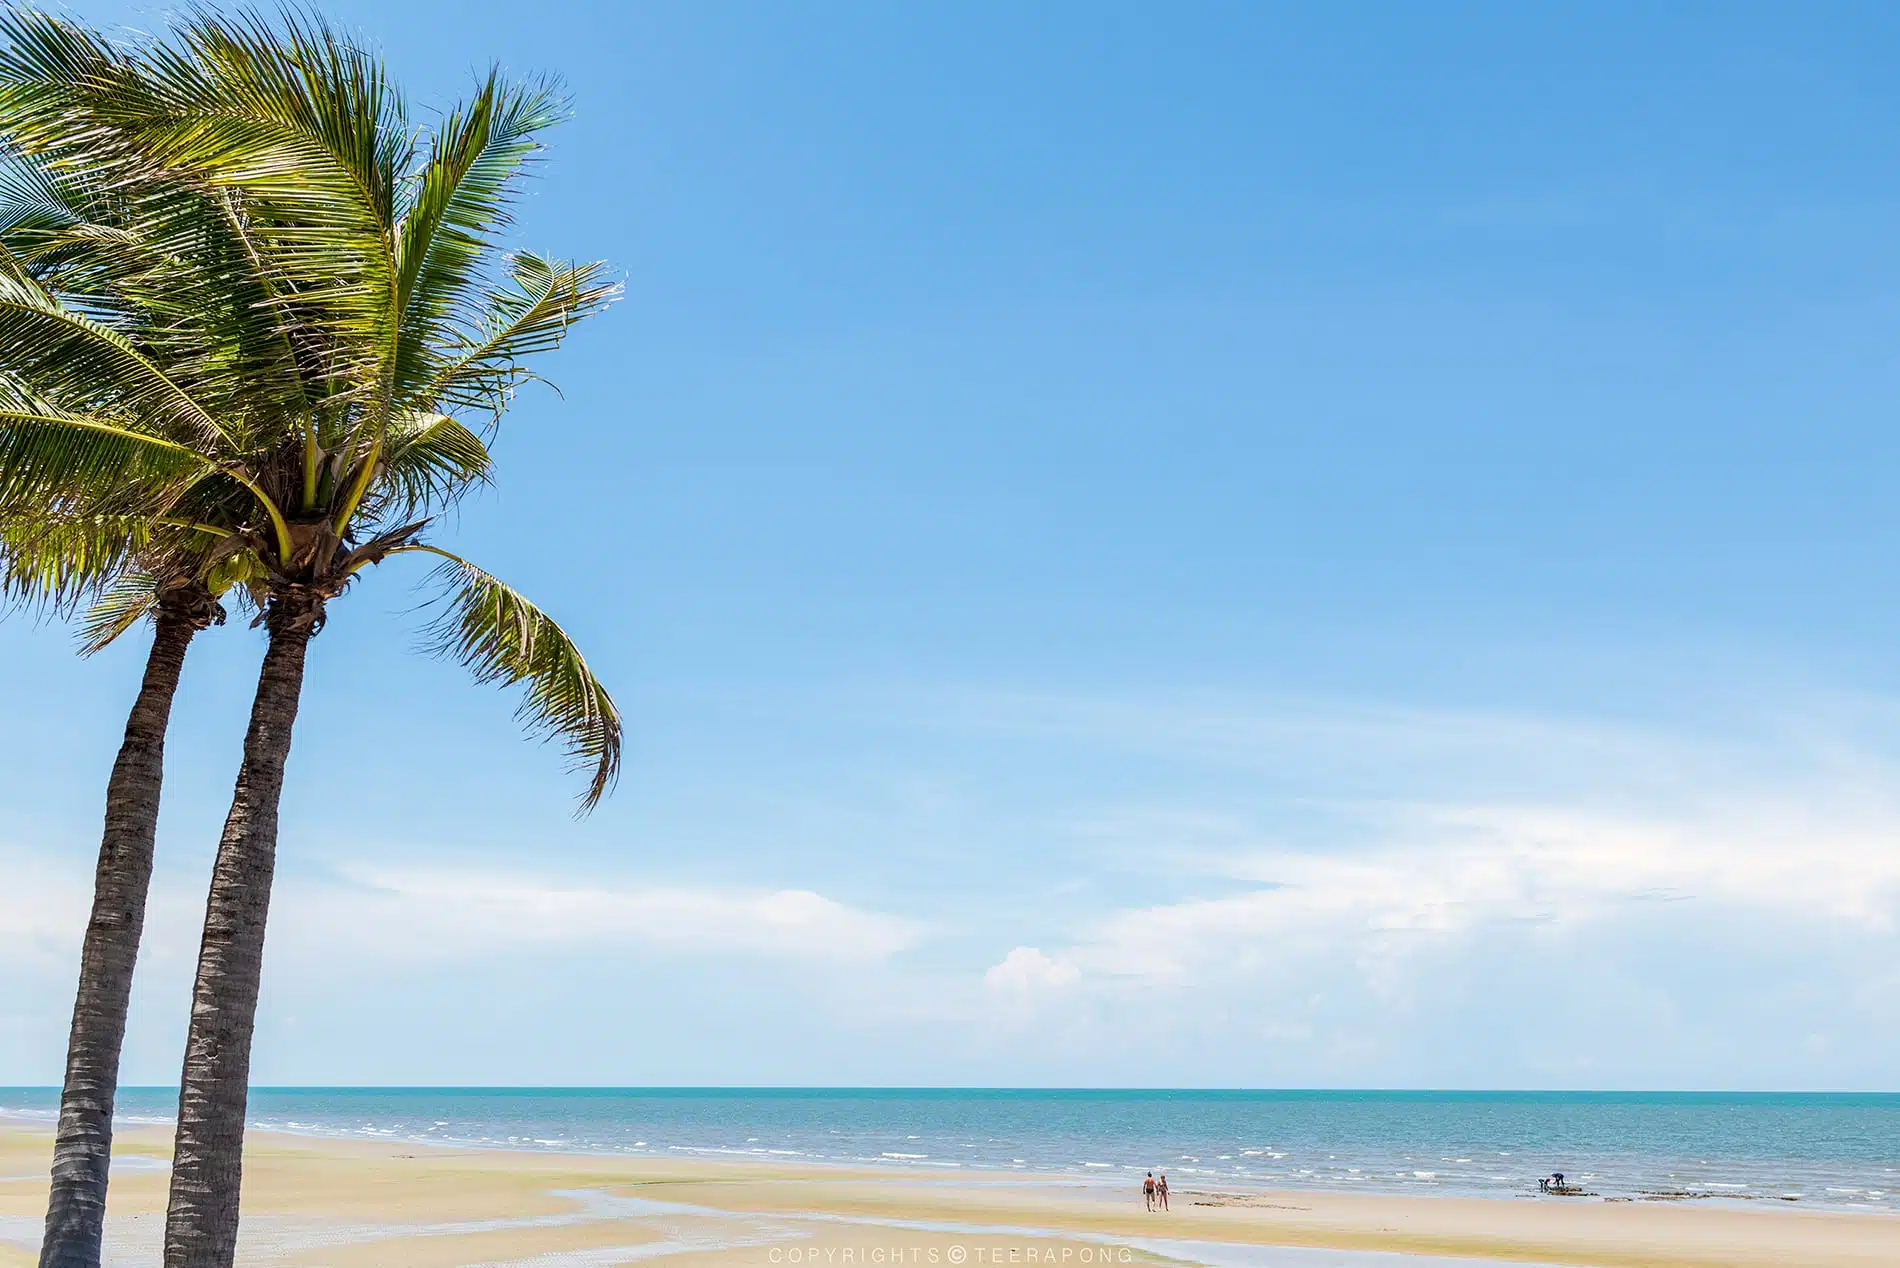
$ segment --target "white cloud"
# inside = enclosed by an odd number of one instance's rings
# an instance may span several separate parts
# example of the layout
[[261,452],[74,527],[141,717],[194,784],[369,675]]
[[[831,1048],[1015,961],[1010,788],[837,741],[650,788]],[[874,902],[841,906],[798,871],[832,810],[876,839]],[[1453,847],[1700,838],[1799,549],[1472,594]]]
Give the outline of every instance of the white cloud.
[[[1887,1050],[1900,1025],[1900,812],[1835,789],[1778,801],[1733,799],[1727,806],[1640,818],[1559,806],[1374,807],[1327,849],[1246,846],[1271,834],[1221,825],[1238,849],[1190,877],[1214,893],[1105,911],[1064,945],[1018,949],[984,975],[992,994],[1025,998],[1055,965],[1068,975],[1060,1009],[1021,1010],[1033,1032],[1009,1032],[1056,1064],[1099,1062],[1099,1055],[1237,1084],[1613,1086],[1881,1086],[1892,1081]],[[1130,824],[1169,823],[1144,807]]]
[[1080,968],[1070,960],[1052,958],[1036,947],[1020,946],[1010,951],[1004,959],[989,968],[984,977],[985,985],[990,989],[1024,995],[1041,990],[1073,986],[1080,978]]
[[[336,879],[278,876],[271,920],[273,958],[443,960],[521,946],[640,945],[681,954],[732,954],[847,962],[879,961],[916,944],[921,927],[902,918],[856,908],[806,889],[736,890],[657,886],[565,884],[531,876],[439,870],[350,867]],[[62,981],[83,935],[92,877],[78,865],[56,866],[34,851],[0,851],[8,882],[0,892],[0,964],[55,970]],[[160,877],[148,907],[146,943],[175,951],[194,944],[202,898]]]
[[732,954],[854,962],[882,960],[915,944],[921,932],[911,921],[850,906],[810,890],[738,890],[653,886],[564,884],[530,876],[424,869],[352,868],[343,873],[347,884],[319,883],[290,887],[273,921],[278,938],[293,944],[307,940],[333,944],[346,934],[350,945],[407,958],[436,959],[525,944],[568,946],[587,944],[643,945],[683,953]]
[[[383,1008],[465,978],[477,992],[509,955],[539,967],[542,951],[590,972],[605,961],[647,999],[717,997],[733,1018],[803,1010],[850,1032],[813,1069],[874,1080],[1203,1082],[1280,1085],[1891,1086],[1900,1014],[1900,802],[1893,744],[1739,733],[1711,744],[1554,723],[1346,710],[1248,722],[1249,709],[1087,708],[1008,698],[972,725],[1022,729],[1031,742],[1009,764],[1037,762],[1052,734],[1137,753],[1087,780],[1040,779],[1071,768],[1026,765],[1037,794],[1012,822],[951,817],[957,857],[981,859],[925,926],[825,895],[839,873],[817,874],[818,889],[753,889],[657,885],[387,861],[326,876],[280,872],[270,968],[284,1009],[354,1006],[389,969]],[[29,853],[0,863],[0,966],[25,965],[47,986],[12,1002],[34,1070],[54,1069],[89,885],[90,860]],[[151,938],[179,961],[163,1015],[179,1015],[203,892],[179,872],[154,896]],[[717,1029],[706,1032],[732,1078],[771,1079],[777,1053],[752,1056]],[[795,973],[729,973],[731,956],[787,961]],[[1001,875],[1048,902],[990,904]],[[890,841],[918,824],[898,816],[865,830]],[[335,962],[348,989],[327,1004],[321,972]],[[551,1033],[590,1019],[563,1013],[548,1003]],[[1078,888],[1047,885],[1055,868]]]
[[1227,860],[1231,878],[1249,887],[1239,893],[1122,910],[1099,922],[1079,944],[1060,953],[1091,972],[1178,980],[1203,970],[1226,972],[1256,956],[1287,958],[1328,946],[1349,952],[1372,945],[1424,947],[1470,937],[1499,924],[1546,924],[1577,931],[1659,903],[1695,903],[1699,918],[1782,926],[1798,922],[1875,936],[1892,932],[1900,912],[1900,817],[1821,816],[1803,806],[1755,806],[1710,819],[1642,820],[1538,807],[1429,807],[1378,812],[1386,822],[1376,845],[1334,853],[1276,850],[1251,853]]

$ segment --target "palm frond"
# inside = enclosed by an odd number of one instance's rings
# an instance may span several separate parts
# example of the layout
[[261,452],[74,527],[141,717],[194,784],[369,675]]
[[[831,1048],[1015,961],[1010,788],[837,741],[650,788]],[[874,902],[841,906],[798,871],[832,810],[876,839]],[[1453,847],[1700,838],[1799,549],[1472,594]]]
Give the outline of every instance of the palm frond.
[[151,161],[200,175],[214,186],[239,192],[252,209],[253,240],[272,266],[297,282],[296,301],[308,320],[320,320],[363,353],[359,373],[388,376],[395,356],[397,280],[394,237],[397,191],[413,145],[400,100],[378,56],[353,44],[321,18],[286,12],[274,23],[256,14],[225,16],[200,11],[175,26],[173,42],[152,45],[141,63],[156,98],[119,123],[129,126]]
[[0,597],[11,602],[64,615],[125,573],[151,544],[151,523],[143,517],[55,513],[0,517]]
[[148,435],[116,422],[63,413],[42,402],[35,408],[0,406],[0,513],[16,514],[68,500],[82,500],[98,511],[163,513],[181,493],[212,467],[193,450],[160,437]]
[[504,410],[516,386],[529,375],[521,361],[556,349],[574,324],[605,309],[621,295],[621,285],[608,279],[604,261],[573,265],[522,252],[509,257],[512,286],[492,289],[479,322],[471,329],[460,330],[448,341],[446,362],[429,387],[427,395],[444,406],[487,409],[498,415]]
[[8,155],[0,164],[0,233],[15,239],[22,233],[58,231],[81,219],[44,164],[23,155]]
[[110,584],[86,612],[80,627],[81,654],[89,656],[103,649],[136,624],[157,606],[159,578],[142,570],[132,570],[123,574]]
[[326,375],[372,381],[389,375],[395,352],[395,219],[398,190],[413,149],[401,102],[378,57],[352,43],[320,18],[286,10],[273,20],[254,13],[227,16],[198,9],[175,22],[170,37],[116,48],[68,20],[15,12],[0,24],[0,112],[10,144],[59,166],[83,168],[114,189],[137,192],[168,188],[234,192],[242,197],[246,243],[264,269],[281,280],[274,301],[296,306],[298,324],[328,333],[340,354]]
[[568,635],[555,622],[511,587],[456,555],[424,547],[446,559],[431,580],[442,589],[443,608],[426,630],[428,650],[466,666],[479,683],[526,684],[527,691],[516,712],[532,735],[562,742],[573,768],[591,773],[580,807],[582,814],[594,808],[619,777],[623,729],[617,708]]
[[104,405],[145,413],[160,424],[169,438],[215,451],[228,437],[217,419],[125,336],[57,303],[43,290],[0,276],[0,351],[6,371],[30,392],[62,402],[67,408],[94,408]]
[[400,271],[399,299],[407,315],[419,312],[431,321],[449,313],[478,280],[497,234],[511,224],[510,205],[513,188],[524,167],[540,147],[534,136],[560,120],[565,112],[564,102],[553,80],[518,86],[504,81],[492,70],[472,101],[448,113],[429,140],[424,166],[410,185],[398,232]]
[[36,148],[78,161],[88,152],[105,166],[123,157],[110,136],[75,137],[76,109],[82,101],[108,98],[130,86],[135,76],[128,57],[99,33],[76,22],[13,2],[0,9],[0,114],[6,118],[9,137],[16,143],[27,141]]
[[384,459],[385,469],[376,489],[376,502],[365,508],[364,517],[383,522],[412,519],[421,513],[440,510],[491,481],[492,469],[489,452],[481,437],[453,417],[441,414],[405,415],[392,422]]
[[297,319],[274,303],[276,297],[219,195],[173,190],[162,197],[146,197],[111,223],[92,220],[38,236],[36,263],[72,307],[89,307],[135,333],[138,350],[163,367],[181,389],[226,420],[226,434],[238,427],[272,435],[283,433],[307,413],[310,391],[292,334]]

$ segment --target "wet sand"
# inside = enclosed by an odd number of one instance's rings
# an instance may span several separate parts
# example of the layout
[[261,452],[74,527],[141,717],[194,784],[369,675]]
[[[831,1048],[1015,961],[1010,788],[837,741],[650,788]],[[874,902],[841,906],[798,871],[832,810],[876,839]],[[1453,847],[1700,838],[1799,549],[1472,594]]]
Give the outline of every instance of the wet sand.
[[[1146,1214],[1137,1194],[1023,1175],[894,1175],[889,1171],[450,1149],[257,1133],[248,1150],[241,1264],[325,1268],[596,1268],[655,1261],[684,1265],[949,1266],[1187,1262],[1219,1268],[1443,1268],[1470,1261],[1655,1268],[1874,1268],[1900,1264],[1900,1218],[1885,1214],[1558,1199],[1499,1200],[1282,1192],[1230,1197],[1179,1189],[1168,1214]],[[112,1189],[107,1262],[115,1268],[156,1268],[163,1216],[169,1131],[141,1127],[121,1134]],[[0,1268],[32,1265],[43,1211],[50,1133],[45,1127],[0,1124]]]

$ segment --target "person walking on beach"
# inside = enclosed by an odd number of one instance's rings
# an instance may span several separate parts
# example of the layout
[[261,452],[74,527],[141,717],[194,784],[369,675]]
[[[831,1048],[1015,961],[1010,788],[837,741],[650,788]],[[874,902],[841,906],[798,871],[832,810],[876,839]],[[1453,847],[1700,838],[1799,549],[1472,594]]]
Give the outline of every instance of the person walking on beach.
[[1155,1208],[1156,1192],[1156,1184],[1153,1173],[1148,1172],[1143,1183],[1144,1204],[1147,1210],[1152,1212]]
[[1167,1179],[1164,1172],[1155,1182],[1155,1200],[1159,1209],[1163,1211],[1168,1210],[1168,1197],[1169,1191]]

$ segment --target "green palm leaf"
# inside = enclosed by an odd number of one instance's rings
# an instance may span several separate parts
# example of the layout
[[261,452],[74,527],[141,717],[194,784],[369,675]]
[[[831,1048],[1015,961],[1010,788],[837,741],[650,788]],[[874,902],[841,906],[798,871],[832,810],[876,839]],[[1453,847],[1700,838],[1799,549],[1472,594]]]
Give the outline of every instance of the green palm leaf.
[[0,345],[7,346],[6,369],[13,379],[35,394],[59,400],[69,408],[113,407],[146,414],[174,440],[216,449],[227,437],[224,428],[194,398],[122,334],[59,304],[45,290],[0,276]]
[[140,506],[152,514],[162,514],[185,489],[212,469],[203,457],[183,445],[109,421],[64,413],[42,403],[36,408],[0,406],[0,513],[19,514],[22,509],[86,498],[98,512],[117,505],[123,512]]
[[399,226],[400,300],[406,314],[436,321],[451,312],[480,278],[497,234],[509,227],[512,191],[526,164],[540,147],[533,137],[562,118],[565,104],[552,80],[521,86],[506,83],[492,70],[471,103],[448,114],[430,138],[425,165],[408,187],[412,191]]
[[384,473],[375,490],[375,499],[364,509],[363,518],[377,522],[405,521],[444,507],[491,482],[492,470],[490,455],[480,436],[451,416],[439,414],[405,415],[393,421],[384,460]]
[[0,517],[0,595],[8,601],[64,614],[126,572],[151,542],[151,523],[142,517],[58,513]]
[[621,295],[620,284],[606,279],[607,267],[602,261],[573,265],[522,252],[509,257],[512,286],[493,288],[475,326],[458,331],[448,345],[448,359],[427,388],[427,396],[446,405],[477,408],[501,413],[517,385],[530,375],[520,363],[526,358],[556,349],[574,323],[602,311]]
[[426,631],[429,650],[468,667],[479,683],[527,684],[527,691],[516,713],[532,734],[561,741],[575,768],[591,773],[581,805],[583,814],[593,808],[617,780],[621,758],[622,728],[619,711],[566,632],[518,592],[460,557],[429,547],[409,547],[445,557],[431,581],[442,589],[444,607]]
[[0,106],[12,144],[62,166],[82,167],[115,188],[146,190],[157,184],[234,192],[244,199],[246,239],[265,272],[287,280],[278,297],[297,306],[299,324],[328,335],[335,350],[350,349],[326,373],[372,383],[389,374],[395,355],[395,200],[412,149],[399,98],[375,55],[356,47],[320,19],[285,13],[275,23],[255,14],[226,17],[200,11],[177,23],[170,42],[149,41],[118,49],[60,19],[11,9],[0,23]]
[[122,574],[109,585],[88,610],[81,624],[81,650],[83,655],[91,655],[105,648],[157,607],[159,578],[142,570],[133,570]]

